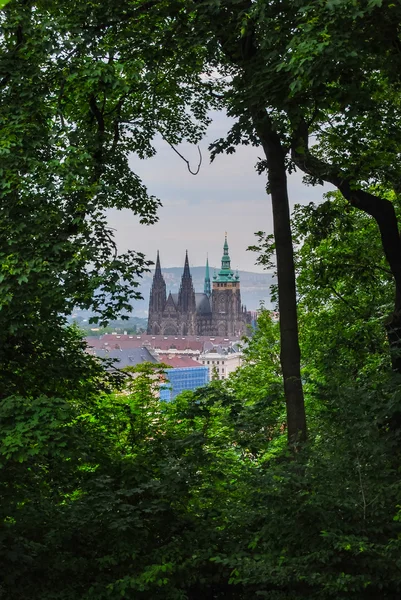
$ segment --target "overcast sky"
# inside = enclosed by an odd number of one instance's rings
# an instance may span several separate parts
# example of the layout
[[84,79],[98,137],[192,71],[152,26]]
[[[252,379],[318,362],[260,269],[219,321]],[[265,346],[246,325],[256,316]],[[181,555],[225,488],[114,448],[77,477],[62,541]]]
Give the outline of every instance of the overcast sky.
[[[190,264],[196,266],[205,264],[207,252],[211,266],[220,265],[225,230],[227,231],[232,267],[242,270],[260,271],[260,267],[255,266],[255,255],[245,249],[255,241],[254,232],[261,230],[272,233],[272,218],[270,197],[265,194],[265,175],[259,176],[254,167],[262,150],[250,147],[239,147],[234,155],[219,155],[211,165],[207,149],[209,143],[225,134],[231,123],[223,113],[214,113],[207,137],[200,144],[203,156],[203,162],[199,173],[196,177],[189,173],[186,165],[163,140],[157,143],[157,156],[144,161],[132,156],[131,164],[134,171],[140,176],[150,192],[161,200],[163,205],[159,213],[159,222],[154,226],[142,226],[130,211],[110,211],[109,218],[110,226],[116,229],[116,241],[121,252],[131,249],[144,252],[149,259],[155,260],[156,250],[160,250],[162,267],[182,266],[188,248]],[[297,203],[319,202],[327,189],[321,186],[311,187],[303,185],[301,174],[297,173],[289,177],[289,191],[291,206]],[[198,158],[197,148],[186,144],[179,149],[196,169]]]

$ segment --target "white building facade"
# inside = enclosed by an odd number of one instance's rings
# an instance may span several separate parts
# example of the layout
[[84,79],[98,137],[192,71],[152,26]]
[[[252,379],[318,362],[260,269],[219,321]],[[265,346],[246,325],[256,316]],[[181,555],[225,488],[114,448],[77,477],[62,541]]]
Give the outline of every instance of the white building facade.
[[211,351],[201,354],[197,360],[203,365],[209,367],[209,372],[210,380],[218,378],[219,379],[225,379],[242,364],[242,353],[238,352],[228,353],[221,353],[211,350]]

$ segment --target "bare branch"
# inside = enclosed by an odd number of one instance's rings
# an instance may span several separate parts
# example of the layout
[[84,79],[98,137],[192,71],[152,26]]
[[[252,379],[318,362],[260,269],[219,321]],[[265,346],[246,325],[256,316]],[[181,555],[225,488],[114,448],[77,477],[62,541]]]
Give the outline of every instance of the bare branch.
[[190,163],[174,146],[174,145],[169,142],[164,136],[162,136],[164,140],[171,148],[186,164],[189,172],[193,175],[197,175],[199,173],[202,163],[202,159],[203,161],[201,150],[198,144],[197,148],[199,155],[199,162],[196,171],[192,171],[190,164]]

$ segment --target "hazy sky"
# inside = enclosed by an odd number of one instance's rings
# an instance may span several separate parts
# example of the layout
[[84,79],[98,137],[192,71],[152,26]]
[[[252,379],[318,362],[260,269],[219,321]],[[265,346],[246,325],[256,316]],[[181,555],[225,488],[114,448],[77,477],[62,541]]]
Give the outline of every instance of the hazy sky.
[[[142,226],[130,211],[110,211],[109,222],[116,231],[116,240],[120,251],[131,249],[144,252],[148,258],[155,260],[156,250],[160,250],[162,267],[183,266],[186,248],[188,249],[190,264],[194,266],[204,265],[208,252],[210,265],[216,266],[220,264],[225,231],[227,231],[232,267],[243,270],[260,271],[259,267],[255,266],[255,255],[245,249],[255,241],[254,232],[261,230],[272,233],[272,218],[270,197],[265,194],[265,175],[259,176],[254,169],[255,164],[262,153],[261,149],[249,147],[239,147],[234,155],[219,155],[211,165],[207,148],[210,142],[224,135],[231,123],[223,113],[214,113],[207,137],[200,144],[203,156],[203,162],[199,173],[196,177],[189,173],[186,165],[163,140],[157,143],[157,156],[144,161],[132,156],[131,164],[134,171],[140,176],[150,192],[161,200],[163,205],[159,213],[159,222],[152,226]],[[301,174],[297,173],[289,177],[289,191],[291,206],[297,203],[319,202],[327,188],[321,186],[308,187],[303,184]],[[183,144],[179,149],[196,169],[198,158],[197,148]]]

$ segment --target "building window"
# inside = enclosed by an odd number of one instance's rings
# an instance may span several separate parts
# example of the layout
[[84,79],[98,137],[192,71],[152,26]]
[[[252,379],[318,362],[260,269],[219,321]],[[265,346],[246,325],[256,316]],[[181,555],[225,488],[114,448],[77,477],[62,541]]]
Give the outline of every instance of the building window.
[[207,361],[208,366],[210,363],[210,361]]
[[223,369],[222,367],[221,372],[224,373],[224,368]]
[[219,361],[217,361],[217,364],[219,364]]
[[222,365],[226,364],[224,363],[226,362],[222,361]]

